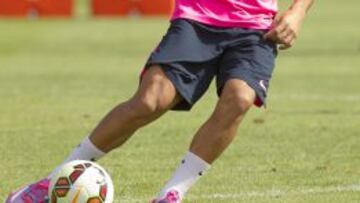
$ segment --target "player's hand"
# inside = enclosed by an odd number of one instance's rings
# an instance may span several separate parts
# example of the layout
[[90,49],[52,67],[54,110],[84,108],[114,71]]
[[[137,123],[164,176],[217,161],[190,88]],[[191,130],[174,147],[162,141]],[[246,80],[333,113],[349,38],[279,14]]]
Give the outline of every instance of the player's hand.
[[305,16],[305,12],[301,11],[293,10],[288,10],[288,11],[284,13],[277,16],[274,21],[272,27],[269,32],[267,32],[264,36],[265,39],[273,41],[278,44],[280,45],[278,49],[283,50],[291,48],[294,44],[298,36],[301,25],[303,20]]

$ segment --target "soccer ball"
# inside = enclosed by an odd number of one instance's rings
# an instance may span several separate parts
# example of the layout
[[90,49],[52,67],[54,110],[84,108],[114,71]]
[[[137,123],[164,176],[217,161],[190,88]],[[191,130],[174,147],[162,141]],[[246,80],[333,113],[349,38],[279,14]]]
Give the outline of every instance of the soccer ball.
[[62,166],[60,170],[53,176],[50,182],[49,191],[49,202],[52,203],[112,203],[114,190],[113,184],[111,178],[103,168],[97,164],[89,161],[77,160],[68,163]]

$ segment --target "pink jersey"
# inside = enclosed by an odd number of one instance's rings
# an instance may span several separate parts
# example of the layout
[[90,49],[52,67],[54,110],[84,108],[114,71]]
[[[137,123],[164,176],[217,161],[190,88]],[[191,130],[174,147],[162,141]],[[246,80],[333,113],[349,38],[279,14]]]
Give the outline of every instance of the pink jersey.
[[189,19],[206,24],[222,27],[236,27],[265,30],[269,29],[272,23],[273,19],[277,12],[277,0],[176,0],[174,13],[172,19],[184,18]]

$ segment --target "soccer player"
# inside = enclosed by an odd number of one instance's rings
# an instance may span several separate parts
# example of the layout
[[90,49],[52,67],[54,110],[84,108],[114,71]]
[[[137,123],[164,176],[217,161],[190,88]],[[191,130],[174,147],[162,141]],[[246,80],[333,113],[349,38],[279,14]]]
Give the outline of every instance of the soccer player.
[[[292,4],[286,12],[277,15],[277,0],[176,0],[175,8],[168,32],[148,60],[141,76],[141,82],[138,89],[132,98],[115,107],[81,143],[63,163],[78,159],[87,160],[97,160],[124,143],[140,128],[147,125],[161,116],[169,110],[190,110],[208,88],[212,80],[216,78],[219,99],[211,116],[200,128],[196,133],[189,148],[179,166],[173,175],[161,190],[153,203],[179,203],[190,188],[209,169],[211,165],[229,145],[237,133],[238,128],[246,113],[254,104],[260,107],[265,104],[268,87],[273,72],[277,49],[287,49],[293,46],[298,36],[301,25],[314,0],[293,0]],[[41,203],[46,201],[50,175],[46,178],[23,188],[9,196],[6,203]],[[56,173],[56,168],[52,174]]]

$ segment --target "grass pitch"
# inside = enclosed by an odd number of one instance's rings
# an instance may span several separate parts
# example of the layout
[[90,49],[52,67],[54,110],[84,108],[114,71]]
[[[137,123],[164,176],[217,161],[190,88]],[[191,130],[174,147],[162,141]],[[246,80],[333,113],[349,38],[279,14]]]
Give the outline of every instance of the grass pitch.
[[[351,0],[344,5],[334,0],[318,1],[306,22],[300,39],[293,50],[280,53],[271,87],[267,110],[252,109],[241,127],[237,139],[210,171],[189,193],[185,202],[205,203],[209,202],[278,203],[360,203],[360,45],[358,20],[360,16],[358,12],[359,4],[357,0]],[[138,74],[148,55],[161,38],[168,25],[167,21],[160,19],[97,20],[80,18],[74,21],[59,20],[45,21],[34,21],[4,20],[0,21],[0,202],[4,202],[8,192],[44,176],[49,172],[91,131],[94,126],[111,107],[131,96],[138,86]],[[112,174],[116,190],[116,202],[147,202],[160,188],[176,167],[194,133],[202,122],[209,116],[217,98],[213,87],[190,114],[170,112],[155,123],[139,131],[126,145],[110,154],[99,162]]]

